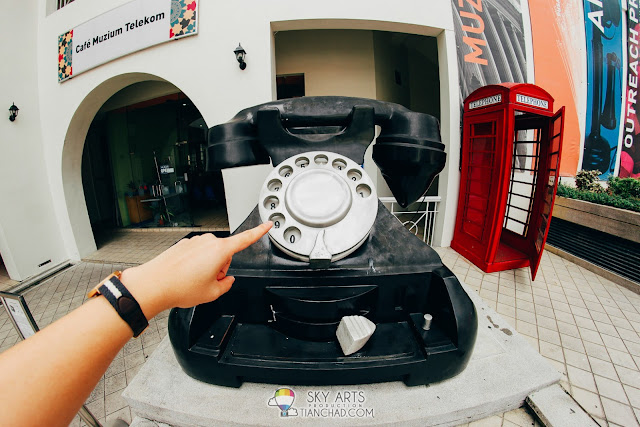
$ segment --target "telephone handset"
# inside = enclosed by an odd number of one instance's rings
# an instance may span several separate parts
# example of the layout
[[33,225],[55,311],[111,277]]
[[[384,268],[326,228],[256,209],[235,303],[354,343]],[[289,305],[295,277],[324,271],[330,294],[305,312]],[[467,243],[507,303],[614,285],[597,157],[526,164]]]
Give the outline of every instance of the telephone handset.
[[259,164],[268,164],[272,162],[274,166],[295,155],[304,152],[321,150],[336,153],[354,161],[360,165],[364,163],[364,153],[375,137],[375,125],[379,125],[381,130],[373,150],[373,159],[399,204],[404,207],[421,197],[444,166],[446,157],[441,139],[438,120],[430,115],[411,111],[401,105],[369,99],[331,96],[327,97],[306,97],[275,101],[243,110],[227,123],[215,126],[208,131],[208,143],[207,170],[213,170]]
[[377,200],[375,188],[371,179],[363,168],[345,156],[326,151],[313,151],[295,155],[281,162],[267,177],[261,189],[258,204],[259,211],[262,221],[272,220],[274,224],[269,233],[270,240],[281,250],[294,258],[311,263],[311,267],[327,267],[329,263],[343,258],[355,251],[365,240],[375,220],[377,211]]
[[[421,196],[444,165],[446,157],[436,118],[394,104],[358,98],[334,97],[310,97],[268,103],[243,110],[230,121],[208,130],[208,170],[271,163],[275,166],[262,185],[256,207],[234,233],[240,233],[268,220],[275,222],[268,235],[234,256],[228,272],[236,278],[232,289],[216,301],[186,309],[174,308],[169,315],[169,335],[178,361],[186,373],[204,382],[237,387],[244,381],[295,384],[355,384],[401,380],[408,385],[426,384],[452,377],[463,370],[470,358],[477,330],[476,309],[453,273],[444,266],[436,252],[404,227],[377,198],[374,183],[362,167],[365,150],[374,138],[376,124],[382,128],[373,150],[373,158],[397,200],[404,207]],[[375,324],[375,332],[360,351],[345,357],[336,337],[338,326],[345,316],[363,316]]]

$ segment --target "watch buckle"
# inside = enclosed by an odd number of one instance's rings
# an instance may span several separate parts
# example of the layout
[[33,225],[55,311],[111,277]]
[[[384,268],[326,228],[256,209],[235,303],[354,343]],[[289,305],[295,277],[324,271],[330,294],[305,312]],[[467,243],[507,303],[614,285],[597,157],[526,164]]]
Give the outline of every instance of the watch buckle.
[[113,277],[120,279],[122,272],[123,271],[114,271],[114,272],[110,274],[100,282],[91,290],[87,293],[87,298],[92,298],[98,295],[100,295],[99,288],[107,281]]

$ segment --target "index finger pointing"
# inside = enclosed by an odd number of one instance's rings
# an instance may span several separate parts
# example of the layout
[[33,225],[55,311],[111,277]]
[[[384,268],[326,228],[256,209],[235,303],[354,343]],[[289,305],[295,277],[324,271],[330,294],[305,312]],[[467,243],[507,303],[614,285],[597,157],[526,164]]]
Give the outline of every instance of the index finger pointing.
[[238,252],[246,248],[251,245],[257,241],[269,231],[273,224],[271,220],[256,227],[233,236],[228,237],[226,240],[231,244],[231,248],[234,253]]

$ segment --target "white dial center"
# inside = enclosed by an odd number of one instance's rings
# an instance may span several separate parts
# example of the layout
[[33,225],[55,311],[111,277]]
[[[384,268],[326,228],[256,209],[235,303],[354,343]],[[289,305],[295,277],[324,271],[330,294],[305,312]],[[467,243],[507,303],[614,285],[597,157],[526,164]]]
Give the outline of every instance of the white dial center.
[[327,227],[338,222],[346,216],[352,204],[352,196],[348,185],[339,175],[331,171],[319,169],[311,169],[295,176],[287,189],[285,198],[288,211],[297,221],[312,227]]

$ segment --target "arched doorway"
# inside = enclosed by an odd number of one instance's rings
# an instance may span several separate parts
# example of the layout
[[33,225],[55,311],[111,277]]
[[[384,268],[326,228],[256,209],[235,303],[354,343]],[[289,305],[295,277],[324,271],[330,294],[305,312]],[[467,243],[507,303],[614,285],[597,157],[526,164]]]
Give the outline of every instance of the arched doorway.
[[[118,229],[165,228],[211,228],[212,216],[217,227],[223,227],[227,222],[226,204],[221,174],[205,173],[206,135],[207,125],[198,109],[185,93],[169,82],[154,76],[139,74],[128,74],[105,81],[87,96],[74,116],[68,132],[63,155],[63,178],[66,198],[80,257],[84,257],[95,251],[109,234]],[[84,104],[90,104],[94,111],[92,115],[82,110]],[[85,129],[76,129],[76,124]]]

